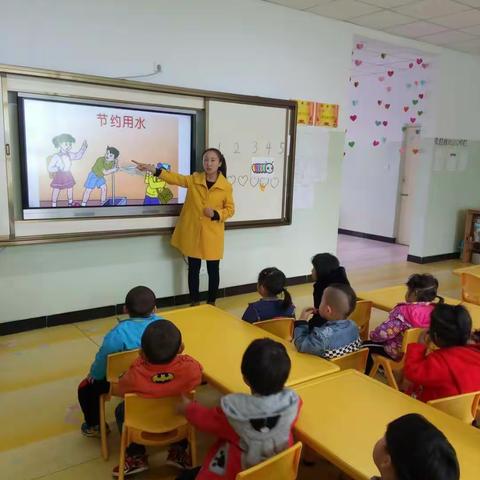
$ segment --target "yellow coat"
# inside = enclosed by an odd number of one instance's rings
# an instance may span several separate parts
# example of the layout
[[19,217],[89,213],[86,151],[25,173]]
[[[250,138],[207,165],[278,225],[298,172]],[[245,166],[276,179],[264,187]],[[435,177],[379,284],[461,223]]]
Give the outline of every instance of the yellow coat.
[[[185,256],[210,260],[218,260],[223,258],[224,244],[224,222],[234,214],[234,204],[231,183],[220,173],[214,185],[208,190],[205,173],[196,172],[191,175],[185,176],[169,171],[161,170],[160,178],[170,184],[176,185],[187,188],[186,199],[170,243]],[[215,221],[204,215],[203,211],[207,206],[218,212],[221,220]]]

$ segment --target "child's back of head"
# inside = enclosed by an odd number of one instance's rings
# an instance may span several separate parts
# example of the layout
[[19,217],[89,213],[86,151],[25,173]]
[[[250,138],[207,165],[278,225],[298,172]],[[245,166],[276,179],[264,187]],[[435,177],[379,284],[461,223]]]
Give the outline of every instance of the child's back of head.
[[431,315],[430,330],[429,329],[430,336],[434,343],[439,347],[445,347],[462,346],[466,345],[471,335],[472,325],[472,321],[469,312],[461,305],[455,305],[439,304],[434,307]]
[[393,421],[388,425],[385,435],[375,446],[373,456],[376,464],[382,474],[382,478],[394,478],[398,480],[458,480],[460,475],[458,461],[455,451],[443,433],[419,414],[407,414]]
[[281,308],[286,309],[292,306],[292,300],[290,294],[285,287],[286,283],[286,277],[284,273],[275,267],[269,267],[264,269],[259,273],[258,280],[258,288],[261,295],[265,297],[275,297],[283,293],[284,297]]
[[327,276],[340,267],[340,263],[337,257],[329,253],[319,253],[314,256],[311,261],[314,269],[317,280]]
[[162,319],[153,322],[149,324],[142,335],[141,344],[143,355],[148,363],[157,365],[171,362],[181,350],[182,344],[182,338],[180,330],[170,320]]
[[347,317],[354,311],[356,304],[356,295],[353,289],[349,285],[339,284],[333,284],[325,289],[319,309],[319,312],[322,317],[328,320],[341,320],[349,318]]
[[125,303],[125,309],[131,318],[140,317],[148,317],[155,311],[156,305],[156,298],[154,292],[146,286],[138,286],[131,289],[126,296]]
[[291,362],[284,345],[268,338],[254,340],[247,348],[243,356],[241,366],[241,371],[245,381],[249,386],[253,393],[260,395],[271,395],[282,391],[289,375],[291,366]]
[[409,302],[433,302],[438,297],[441,304],[444,300],[436,294],[439,286],[438,281],[432,274],[413,274],[408,279],[406,283],[407,288],[406,301]]

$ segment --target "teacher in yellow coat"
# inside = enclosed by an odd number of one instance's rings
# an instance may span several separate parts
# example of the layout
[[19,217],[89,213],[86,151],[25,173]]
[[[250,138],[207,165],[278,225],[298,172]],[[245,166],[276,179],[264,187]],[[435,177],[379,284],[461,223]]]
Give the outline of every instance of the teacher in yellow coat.
[[199,291],[199,276],[201,265],[201,259],[206,260],[209,279],[208,290],[208,303],[215,305],[219,283],[219,264],[224,252],[224,229],[225,221],[234,215],[234,204],[231,184],[227,180],[226,175],[227,165],[223,155],[218,149],[210,148],[203,153],[203,164],[204,172],[196,172],[187,176],[154,167],[156,166],[133,161],[140,171],[148,171],[170,184],[187,188],[186,199],[170,243],[188,258],[188,282],[191,301],[191,305],[198,305],[200,300]]

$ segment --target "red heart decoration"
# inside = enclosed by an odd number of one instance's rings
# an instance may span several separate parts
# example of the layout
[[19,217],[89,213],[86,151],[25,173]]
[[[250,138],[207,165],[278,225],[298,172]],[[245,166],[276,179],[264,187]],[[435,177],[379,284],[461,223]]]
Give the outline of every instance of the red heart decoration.
[[415,117],[410,117],[410,121],[413,125],[415,123],[416,119]]
[[405,149],[404,148],[400,148],[399,151],[402,155],[405,151]]
[[385,104],[385,109],[389,109],[390,108],[390,104]]
[[387,86],[386,88],[387,92],[389,92],[393,89],[392,88],[391,86]]
[[387,73],[389,77],[392,77],[394,73],[394,72],[393,70],[389,70]]
[[409,108],[408,106],[404,106],[403,108],[404,112],[408,112]]
[[379,145],[381,143],[379,141],[375,140],[373,142],[373,146],[375,147]]
[[418,81],[414,81],[414,83],[417,87],[419,83]]
[[424,63],[423,65],[422,63],[422,68],[426,69],[429,65],[428,63]]
[[388,121],[384,121],[382,122],[384,126],[387,126],[388,125]]
[[357,119],[357,115],[350,115],[350,117],[351,121],[355,121]]
[[356,66],[360,66],[362,63],[362,61],[360,60],[355,60],[355,62],[354,62]]
[[357,43],[356,46],[356,48],[360,50],[363,49],[364,45],[363,43]]
[[382,82],[385,80],[385,77],[383,76],[379,76],[378,79],[381,83]]
[[355,83],[354,81],[354,86],[356,89],[359,85],[359,82],[357,81]]
[[382,104],[382,100],[377,100],[377,104],[380,106]]
[[419,151],[420,150],[415,148],[411,150],[413,151],[412,152],[415,154],[417,154]]
[[414,64],[413,63],[409,63],[409,67],[410,69],[413,68]]
[[424,93],[423,95],[422,93],[417,96],[421,99],[423,99],[424,95]]
[[418,65],[422,64],[423,60],[422,58],[418,58],[417,57],[416,62]]

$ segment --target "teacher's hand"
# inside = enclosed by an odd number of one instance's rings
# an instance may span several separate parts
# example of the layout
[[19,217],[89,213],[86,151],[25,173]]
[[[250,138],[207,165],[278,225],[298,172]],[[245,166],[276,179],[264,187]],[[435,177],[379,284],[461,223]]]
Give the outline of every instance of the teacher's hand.
[[155,175],[156,169],[154,165],[138,162],[134,160],[132,160],[132,164],[133,162],[136,166],[138,170],[143,171],[147,171]]
[[203,212],[204,212],[204,215],[210,218],[212,218],[214,215],[214,210],[212,208],[206,207]]

